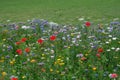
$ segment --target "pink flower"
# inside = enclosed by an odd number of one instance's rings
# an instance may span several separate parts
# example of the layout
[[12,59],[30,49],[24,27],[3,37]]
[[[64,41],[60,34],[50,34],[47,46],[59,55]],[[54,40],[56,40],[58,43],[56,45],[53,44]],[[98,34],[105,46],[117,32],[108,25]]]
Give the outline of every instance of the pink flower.
[[117,78],[119,76],[115,73],[113,73],[108,76],[111,78]]

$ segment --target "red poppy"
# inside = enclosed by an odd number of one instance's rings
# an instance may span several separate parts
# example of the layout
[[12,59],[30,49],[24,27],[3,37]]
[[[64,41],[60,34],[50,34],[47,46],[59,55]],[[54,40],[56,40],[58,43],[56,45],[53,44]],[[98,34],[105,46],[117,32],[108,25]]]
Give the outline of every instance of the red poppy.
[[11,80],[18,80],[18,78],[12,77]]
[[20,43],[19,41],[14,44],[19,45],[20,45],[21,41]]
[[57,38],[55,37],[57,36],[53,35],[51,37],[50,35],[50,40],[53,41]]
[[29,53],[30,52],[30,48],[25,48],[25,52]]
[[104,52],[103,51],[103,48],[98,48],[97,52],[100,53]]
[[85,25],[87,27],[88,27],[92,24],[90,22],[86,22]]
[[43,42],[43,39],[39,39],[36,41],[40,44],[44,43]]
[[22,37],[21,42],[25,42],[27,39],[28,38],[23,38]]
[[17,49],[16,51],[20,56],[22,54],[22,50],[21,49]]

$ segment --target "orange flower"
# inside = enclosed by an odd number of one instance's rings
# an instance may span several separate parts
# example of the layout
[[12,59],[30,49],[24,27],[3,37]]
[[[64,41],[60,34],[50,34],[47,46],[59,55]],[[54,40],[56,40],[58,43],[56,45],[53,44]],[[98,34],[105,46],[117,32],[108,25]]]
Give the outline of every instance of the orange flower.
[[84,61],[87,59],[84,57],[82,57],[81,60]]
[[100,53],[104,52],[103,51],[103,48],[98,48],[97,52]]
[[25,52],[28,53],[30,52],[30,48],[25,48]]

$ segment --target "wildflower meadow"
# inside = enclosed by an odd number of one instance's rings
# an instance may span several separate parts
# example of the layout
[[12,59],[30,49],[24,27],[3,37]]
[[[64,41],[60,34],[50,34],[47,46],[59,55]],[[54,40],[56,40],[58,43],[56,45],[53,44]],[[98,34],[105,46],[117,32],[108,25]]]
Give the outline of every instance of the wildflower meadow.
[[0,75],[0,80],[120,80],[120,26],[120,22],[111,22],[95,24],[93,21],[87,21],[82,18],[80,19],[81,23],[75,26],[71,25],[61,25],[54,22],[50,22],[46,20],[40,19],[29,20],[25,22],[14,23],[10,23],[2,24],[0,26]]

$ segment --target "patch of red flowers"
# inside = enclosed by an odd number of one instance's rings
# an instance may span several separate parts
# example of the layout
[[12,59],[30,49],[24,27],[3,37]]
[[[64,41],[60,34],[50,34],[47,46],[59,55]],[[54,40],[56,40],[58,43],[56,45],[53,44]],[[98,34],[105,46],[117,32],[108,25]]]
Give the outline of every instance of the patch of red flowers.
[[21,42],[25,42],[27,39],[28,38],[23,38],[22,37]]
[[55,35],[51,35],[53,36],[50,36],[50,40],[52,41],[56,40],[56,36]]
[[92,24],[90,22],[86,22],[85,25],[87,27],[88,27]]
[[17,49],[16,51],[20,56],[22,54],[22,50],[21,49]]
[[97,52],[100,53],[102,53],[104,51],[103,48],[98,48]]
[[40,39],[37,40],[38,43],[41,44],[45,41],[44,40],[40,38]]
[[30,48],[25,48],[25,52],[28,53],[30,52]]

